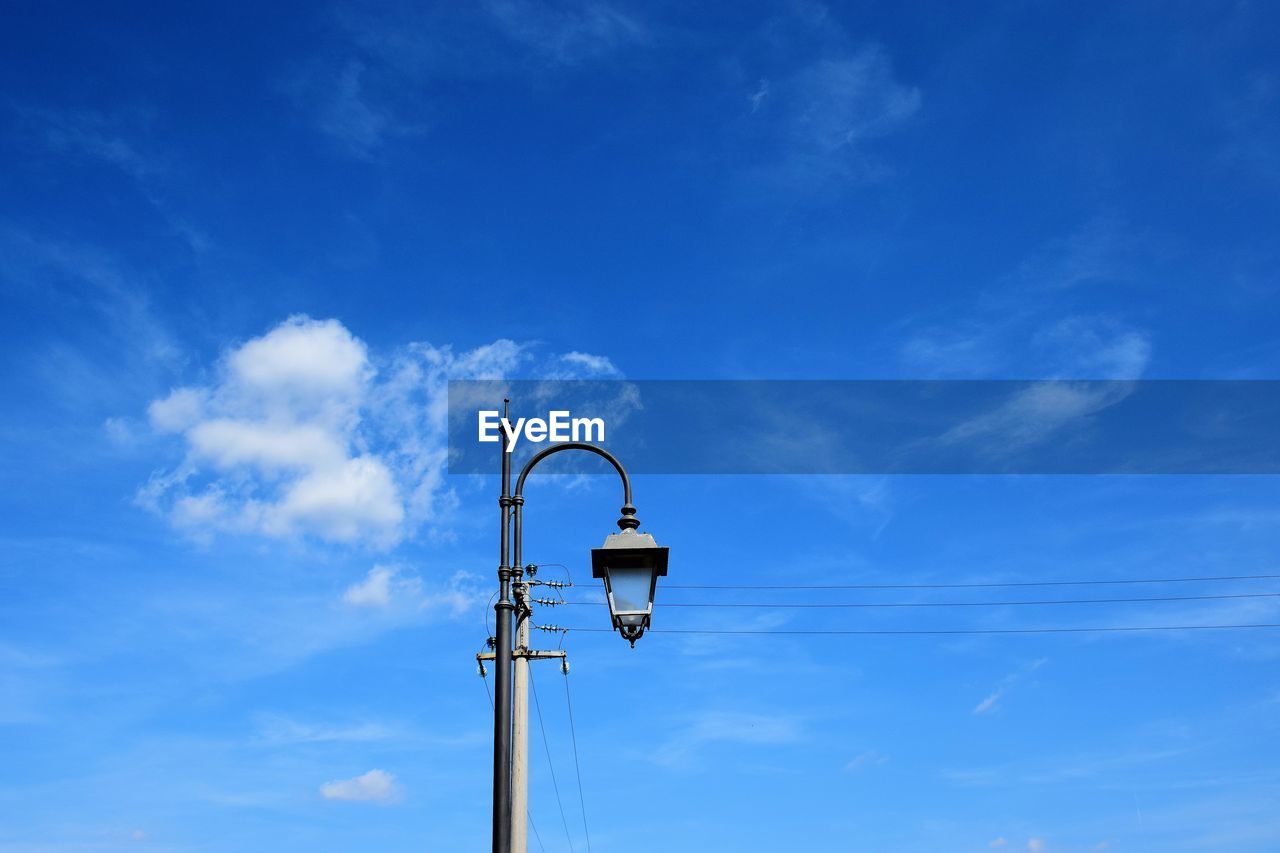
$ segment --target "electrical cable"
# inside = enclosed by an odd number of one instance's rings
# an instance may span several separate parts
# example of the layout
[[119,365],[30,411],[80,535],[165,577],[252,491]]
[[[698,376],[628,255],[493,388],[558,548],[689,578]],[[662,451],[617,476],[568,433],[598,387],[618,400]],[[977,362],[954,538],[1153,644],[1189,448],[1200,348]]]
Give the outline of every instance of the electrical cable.
[[[726,635],[954,635],[1088,633],[1162,631],[1249,629],[1280,628],[1280,623],[1257,623],[1251,624],[1176,625],[1095,627],[1033,628],[990,629],[884,630],[862,629],[857,630],[751,629],[648,629],[645,633],[667,634]],[[613,628],[558,627],[554,630],[563,631],[601,633],[613,633]]]
[[547,759],[556,799],[571,853],[574,851],[573,841],[568,826],[567,819],[561,798],[544,724],[533,674],[533,668],[529,667],[529,682],[538,718]]
[[[531,811],[526,810],[526,817],[538,843],[539,848],[543,853],[547,852],[544,844],[536,827]],[[484,684],[485,692],[488,697],[491,710],[495,710],[493,697],[488,684],[486,676],[482,674],[481,679]]]
[[588,853],[591,853],[591,844],[587,819],[580,766],[579,755],[576,738],[576,729],[569,686],[568,672],[564,666],[562,667],[570,727],[573,746],[573,750],[582,818]]
[[1250,575],[1144,579],[1106,580],[1029,581],[1019,582],[913,584],[864,584],[800,585],[770,584],[760,585],[745,584],[733,585],[701,585],[663,584],[666,589],[758,589],[791,590],[809,589],[818,590],[844,589],[944,589],[1054,586],[1074,586],[1177,583],[1250,580],[1280,579],[1280,574]]
[[[1075,599],[969,602],[877,602],[843,603],[741,603],[734,602],[716,603],[679,603],[663,602],[660,607],[719,608],[785,608],[798,609],[901,608],[954,607],[987,607],[1132,603],[1195,601],[1265,598],[1280,598],[1280,592],[1188,596]],[[586,605],[607,606],[607,602],[583,601],[565,601],[566,605]]]

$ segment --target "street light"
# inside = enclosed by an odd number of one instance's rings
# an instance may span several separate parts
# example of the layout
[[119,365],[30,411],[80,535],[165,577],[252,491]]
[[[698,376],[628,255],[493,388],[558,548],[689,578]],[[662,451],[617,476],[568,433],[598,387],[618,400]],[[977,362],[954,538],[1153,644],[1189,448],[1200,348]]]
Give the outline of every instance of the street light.
[[[633,504],[630,480],[621,463],[608,450],[586,442],[566,442],[549,446],[533,455],[524,466],[511,489],[511,459],[508,436],[504,430],[501,439],[501,476],[498,599],[495,605],[494,700],[493,853],[510,853],[512,846],[513,803],[513,664],[516,651],[511,629],[518,603],[510,598],[514,588],[521,601],[527,601],[527,585],[523,583],[523,527],[524,485],[531,471],[548,456],[573,449],[599,455],[612,465],[622,482],[623,503],[617,523],[620,533],[608,535],[603,548],[593,550],[593,576],[604,578],[614,627],[633,645],[649,625],[657,577],[667,575],[668,548],[658,546],[651,535],[636,532],[640,524]],[[522,662],[535,654],[524,645],[528,640],[519,638]],[[524,809],[527,801],[522,794],[518,811],[520,820],[525,820]],[[527,626],[528,608],[523,604],[521,623]],[[504,418],[508,416],[509,401],[504,401]]]
[[613,626],[633,646],[649,626],[658,576],[666,576],[669,549],[657,545],[652,535],[638,532],[633,528],[624,528],[621,532],[608,535],[602,547],[592,550],[593,578],[603,578]]

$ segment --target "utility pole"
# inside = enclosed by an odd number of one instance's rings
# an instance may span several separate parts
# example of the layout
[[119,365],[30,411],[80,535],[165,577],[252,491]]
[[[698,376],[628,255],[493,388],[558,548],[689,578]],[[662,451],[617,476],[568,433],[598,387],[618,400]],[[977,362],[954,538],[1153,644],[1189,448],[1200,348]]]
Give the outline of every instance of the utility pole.
[[[529,642],[532,608],[531,587],[544,586],[557,590],[572,586],[570,582],[551,582],[534,580],[538,567],[530,565],[521,570],[521,577],[527,574],[527,578],[513,585],[517,622],[515,635],[513,688],[511,694],[513,713],[511,731],[511,775],[509,788],[511,809],[508,822],[509,853],[527,853],[529,764],[528,753],[529,661],[552,659],[561,661],[562,667],[567,656],[564,650],[534,650],[529,648]],[[498,660],[497,648],[491,652],[483,652],[476,655],[482,677],[485,673],[484,662]],[[559,602],[547,599],[537,599],[540,604],[553,605]]]

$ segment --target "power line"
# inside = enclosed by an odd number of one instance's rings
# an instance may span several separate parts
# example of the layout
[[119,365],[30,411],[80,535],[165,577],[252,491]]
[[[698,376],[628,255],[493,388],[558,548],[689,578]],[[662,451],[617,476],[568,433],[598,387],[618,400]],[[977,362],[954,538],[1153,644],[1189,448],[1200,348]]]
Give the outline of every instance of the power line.
[[763,585],[741,584],[698,585],[664,584],[665,589],[770,589],[774,590],[891,589],[938,589],[1067,586],[1152,584],[1252,580],[1280,579],[1280,574],[1262,575],[1213,576],[1199,577],[1127,579],[1121,580],[1085,580],[972,583],[904,584],[866,584],[810,585],[769,584]]
[[[1259,623],[1252,624],[1177,625],[1092,627],[1032,628],[990,629],[882,630],[865,629],[847,630],[761,629],[648,629],[645,634],[746,635],[963,635],[1010,634],[1089,633],[1204,630],[1249,629],[1280,628],[1280,623]],[[563,631],[603,633],[613,633],[613,628],[557,627],[552,630]]]
[[[1265,598],[1280,598],[1280,592],[1260,593],[1157,597],[1144,597],[1002,601],[972,602],[870,602],[848,603],[743,603],[735,602],[713,603],[662,603],[660,607],[721,608],[790,608],[794,609],[903,608],[950,607],[981,607],[1131,603],[1170,602]],[[560,603],[571,605],[607,606],[607,602],[584,601],[566,601]]]
[[544,853],[546,853],[546,849],[534,822],[531,814],[528,815],[530,827],[532,830],[538,843],[539,849]]
[[576,735],[576,730],[570,693],[567,666],[562,664],[562,668],[570,726],[581,811],[588,853],[591,853],[591,845],[586,813],[585,804]]
[[554,792],[571,853],[574,848],[559,790],[556,776],[544,724],[532,669],[530,666],[529,671],[529,682],[534,700],[551,777],[552,779]]
[[[539,848],[543,853],[547,852],[544,844],[536,827],[531,811],[526,810],[526,817],[538,843]],[[481,678],[492,711],[494,707],[494,702],[493,697],[483,670],[482,671]]]

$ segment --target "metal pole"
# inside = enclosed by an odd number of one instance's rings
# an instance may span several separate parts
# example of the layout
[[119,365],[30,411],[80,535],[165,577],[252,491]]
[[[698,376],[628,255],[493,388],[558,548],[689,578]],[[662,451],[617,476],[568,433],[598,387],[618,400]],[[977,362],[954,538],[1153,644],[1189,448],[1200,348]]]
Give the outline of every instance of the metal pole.
[[[511,599],[510,526],[512,501],[510,491],[511,470],[507,439],[504,431],[501,442],[501,468],[502,490],[500,498],[501,516],[499,580],[499,600],[495,605],[496,627],[495,668],[494,747],[492,835],[492,853],[510,853],[511,805],[512,634],[512,616],[514,605]],[[504,418],[509,415],[509,400],[504,400]]]
[[521,585],[517,594],[516,657],[514,663],[514,709],[512,755],[511,808],[511,853],[527,853],[528,817],[528,723],[529,695],[528,691],[529,661],[526,654],[529,644],[529,620],[531,615],[526,586]]

